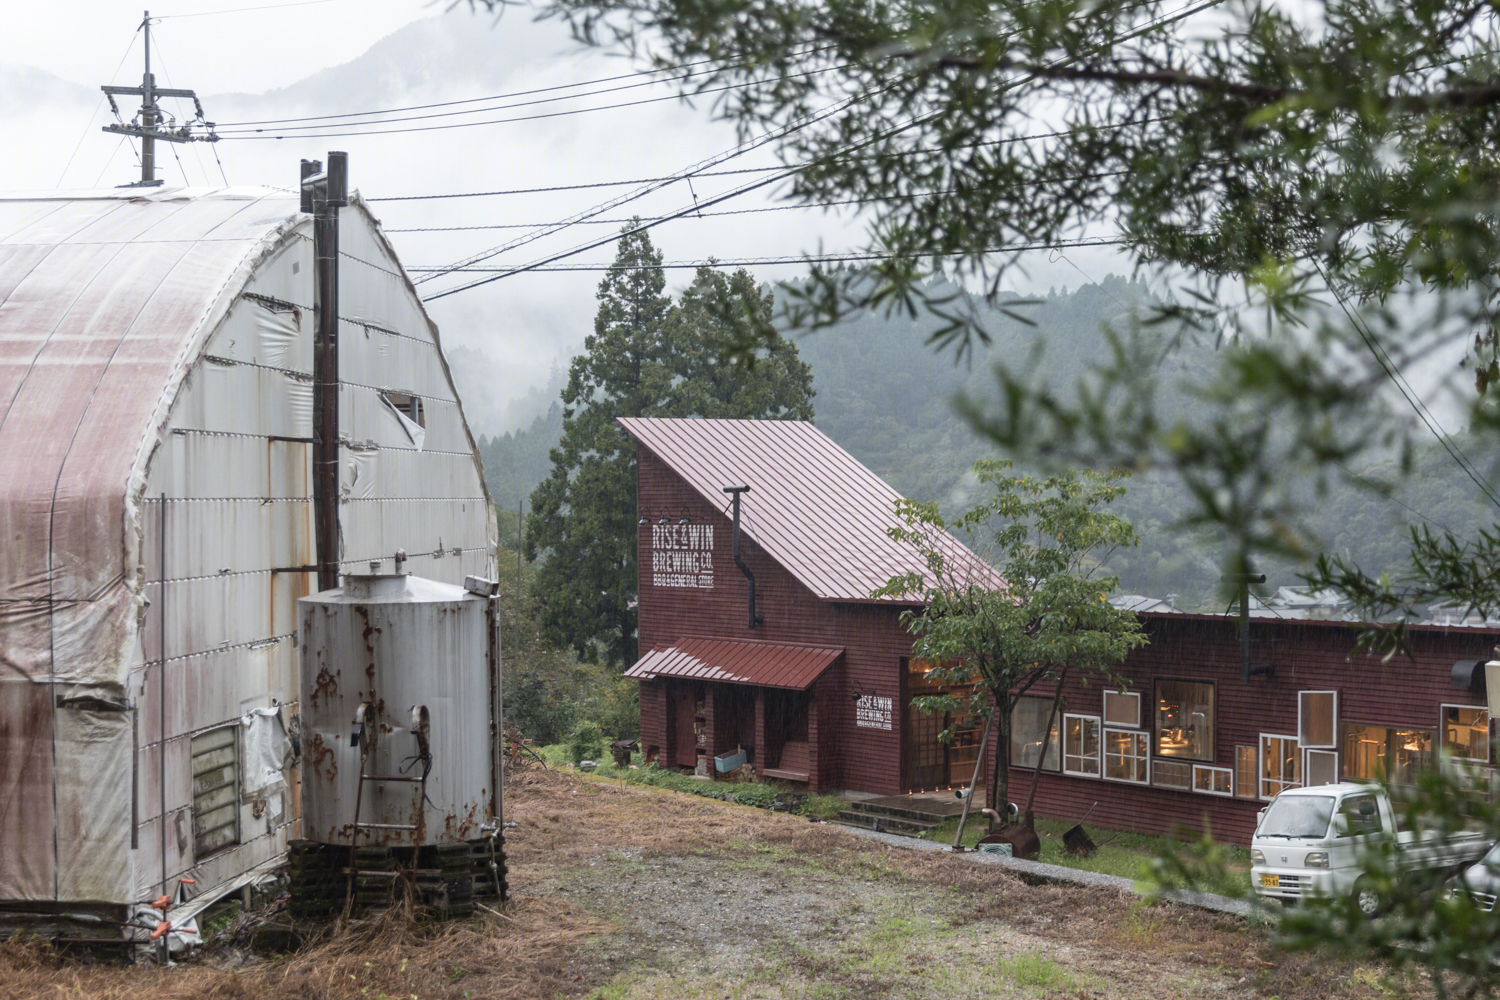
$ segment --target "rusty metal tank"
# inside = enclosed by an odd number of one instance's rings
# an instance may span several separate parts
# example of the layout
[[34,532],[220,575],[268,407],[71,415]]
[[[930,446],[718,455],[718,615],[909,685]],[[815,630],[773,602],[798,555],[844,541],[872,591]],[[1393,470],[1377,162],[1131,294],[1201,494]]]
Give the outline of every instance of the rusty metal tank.
[[498,795],[499,669],[492,584],[472,578],[462,588],[405,574],[344,575],[342,587],[299,600],[303,837],[326,845],[415,846],[469,842],[493,831],[501,807]]

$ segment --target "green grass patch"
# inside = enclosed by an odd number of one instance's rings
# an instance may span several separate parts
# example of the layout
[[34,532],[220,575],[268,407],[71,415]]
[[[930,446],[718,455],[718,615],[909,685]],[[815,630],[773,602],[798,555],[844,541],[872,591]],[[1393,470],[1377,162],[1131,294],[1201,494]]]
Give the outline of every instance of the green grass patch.
[[[1067,853],[1062,840],[1063,833],[1074,824],[1065,820],[1037,819],[1036,826],[1041,842],[1040,862],[1143,881],[1150,879],[1152,861],[1170,850],[1181,856],[1190,855],[1198,847],[1167,836],[1141,834],[1091,826],[1085,828],[1093,841],[1101,847],[1093,857],[1078,857]],[[1248,884],[1250,862],[1248,849],[1233,845],[1215,845],[1223,864],[1203,866],[1196,871],[1198,890],[1230,896],[1242,896]],[[965,829],[963,844],[971,848],[988,832],[988,822],[983,818],[971,818]],[[957,817],[940,825],[922,838],[951,844],[957,829]]]
[[1001,956],[990,967],[995,978],[1013,983],[1018,986],[1034,990],[1074,992],[1078,987],[1077,978],[1068,970],[1060,966],[1041,951],[1024,951],[1009,957]]

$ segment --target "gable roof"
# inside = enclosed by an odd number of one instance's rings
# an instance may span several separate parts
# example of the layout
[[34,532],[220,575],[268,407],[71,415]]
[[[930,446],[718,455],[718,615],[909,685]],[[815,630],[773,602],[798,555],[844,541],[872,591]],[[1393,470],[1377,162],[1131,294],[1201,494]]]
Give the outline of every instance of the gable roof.
[[[870,594],[896,575],[926,570],[915,548],[890,538],[886,530],[901,524],[894,507],[901,495],[807,421],[676,418],[618,418],[621,426],[667,465],[707,502],[730,515],[731,503],[724,486],[750,485],[741,502],[741,530],[817,597],[824,600],[875,603]],[[1002,585],[1000,574],[961,543],[945,533],[940,540],[950,564]]]

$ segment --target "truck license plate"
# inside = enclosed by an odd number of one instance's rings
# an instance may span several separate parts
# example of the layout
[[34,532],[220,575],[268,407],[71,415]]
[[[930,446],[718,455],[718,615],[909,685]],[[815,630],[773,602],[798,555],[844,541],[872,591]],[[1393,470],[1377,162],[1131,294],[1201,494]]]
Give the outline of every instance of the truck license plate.
[[1279,875],[1266,873],[1260,876],[1260,884],[1264,887],[1271,887],[1275,888],[1279,887]]

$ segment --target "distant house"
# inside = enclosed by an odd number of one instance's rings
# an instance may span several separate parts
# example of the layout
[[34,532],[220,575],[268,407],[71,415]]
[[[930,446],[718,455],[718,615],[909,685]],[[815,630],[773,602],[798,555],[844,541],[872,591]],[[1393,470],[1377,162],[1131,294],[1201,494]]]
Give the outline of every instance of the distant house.
[[[279,858],[299,827],[299,786],[288,748],[298,720],[297,599],[316,589],[312,508],[312,341],[316,316],[312,224],[293,193],[263,188],[159,189],[0,197],[0,491],[4,575],[0,582],[0,914],[120,910],[189,875],[204,899],[223,894]],[[446,583],[493,573],[493,519],[474,448],[433,326],[375,220],[358,198],[341,213],[339,525],[343,566],[363,570],[405,548],[409,570]]]
[[1139,613],[1177,613],[1177,608],[1172,603],[1176,595],[1170,595],[1165,599],[1155,598],[1137,594],[1125,594],[1112,597],[1109,602],[1114,607]]
[[[899,618],[911,605],[869,596],[892,576],[923,568],[914,550],[889,538],[898,494],[808,422],[625,418],[620,425],[638,441],[639,636],[643,655],[626,673],[640,681],[642,743],[648,756],[668,765],[712,768],[714,759],[743,749],[760,775],[805,783],[812,789],[844,788],[891,794],[967,782],[978,758],[979,727],[972,720],[927,716],[907,707],[912,695],[940,690],[926,681],[927,665],[911,657],[912,639]],[[954,539],[948,557],[998,581],[992,569]],[[734,557],[732,487],[741,487],[739,562]],[[951,725],[959,736],[945,745],[937,736]]]

